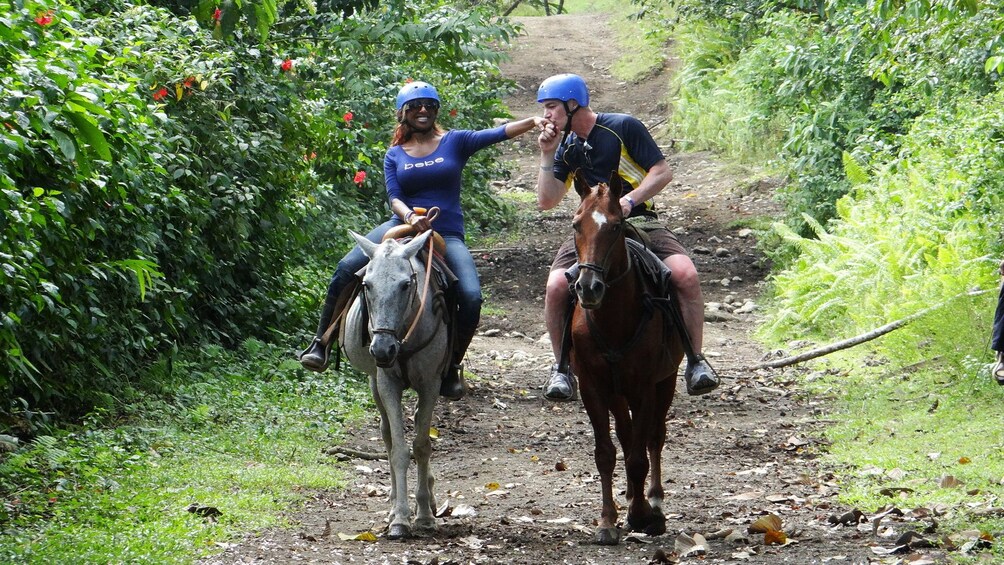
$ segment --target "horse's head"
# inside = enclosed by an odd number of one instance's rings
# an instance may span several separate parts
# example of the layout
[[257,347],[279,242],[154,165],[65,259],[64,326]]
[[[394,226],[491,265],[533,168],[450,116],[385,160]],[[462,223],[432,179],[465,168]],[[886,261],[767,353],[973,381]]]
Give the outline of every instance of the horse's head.
[[369,351],[379,367],[388,367],[394,364],[401,349],[401,341],[418,312],[420,287],[419,270],[423,268],[420,262],[413,260],[419,250],[425,245],[433,232],[428,230],[404,244],[390,238],[379,245],[354,232],[350,232],[362,250],[370,259],[362,284],[369,317],[369,330],[372,336]]
[[592,187],[580,170],[575,172],[574,185],[582,200],[573,219],[574,238],[579,264],[578,276],[574,283],[574,288],[581,306],[586,309],[599,308],[610,280],[612,267],[620,267],[619,261],[626,260],[623,225],[624,219],[619,201],[622,189],[620,177],[615,170],[611,175],[609,184],[600,183]]

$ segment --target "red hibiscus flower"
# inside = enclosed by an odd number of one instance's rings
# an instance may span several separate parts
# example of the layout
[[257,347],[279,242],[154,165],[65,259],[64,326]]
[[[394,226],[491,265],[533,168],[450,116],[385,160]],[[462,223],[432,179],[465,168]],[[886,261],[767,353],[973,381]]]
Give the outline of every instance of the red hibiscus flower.
[[457,116],[458,112],[456,109],[452,109],[448,112],[451,117],[455,117]]
[[213,19],[217,22],[219,22],[221,18],[222,13],[220,8],[216,8],[213,14]]
[[293,63],[291,59],[286,59],[281,63],[280,67],[283,72],[287,72],[291,70],[293,66]]
[[347,123],[351,122],[354,116],[352,112],[350,111],[346,112],[343,116],[344,121]]
[[361,185],[364,181],[366,177],[366,172],[361,170],[356,172],[352,182],[356,183],[357,185]]
[[156,101],[160,101],[168,96],[168,91],[166,87],[162,87],[153,94],[153,99]]
[[37,24],[44,27],[50,25],[53,21],[52,12],[53,11],[49,10],[44,12],[38,12],[34,20]]

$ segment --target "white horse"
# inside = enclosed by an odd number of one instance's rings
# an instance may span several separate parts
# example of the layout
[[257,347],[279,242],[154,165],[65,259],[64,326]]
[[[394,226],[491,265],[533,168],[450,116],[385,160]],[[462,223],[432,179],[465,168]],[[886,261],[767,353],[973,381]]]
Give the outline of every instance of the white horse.
[[406,442],[402,398],[403,391],[409,387],[418,393],[418,404],[415,416],[415,435],[412,448],[417,465],[416,514],[415,529],[427,532],[436,531],[434,481],[429,465],[432,447],[429,433],[433,412],[440,390],[441,380],[451,356],[447,328],[447,314],[442,292],[434,277],[427,277],[427,267],[417,256],[433,232],[428,231],[403,244],[391,238],[378,245],[355,233],[351,233],[370,261],[363,278],[362,291],[349,310],[342,341],[347,358],[359,370],[369,374],[370,387],[381,416],[381,432],[389,458],[391,481],[391,507],[386,539],[410,538],[412,532],[407,483],[407,473],[410,462],[409,446]]

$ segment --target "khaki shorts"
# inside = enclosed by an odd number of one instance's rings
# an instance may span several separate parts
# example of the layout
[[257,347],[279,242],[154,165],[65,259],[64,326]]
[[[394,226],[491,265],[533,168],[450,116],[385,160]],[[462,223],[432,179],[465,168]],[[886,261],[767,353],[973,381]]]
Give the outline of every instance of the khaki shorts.
[[[662,261],[670,256],[679,254],[688,255],[688,251],[672,232],[664,228],[645,229],[651,241],[651,249]],[[560,247],[551,265],[550,270],[560,269],[565,270],[577,263],[577,256],[573,238],[569,238]]]

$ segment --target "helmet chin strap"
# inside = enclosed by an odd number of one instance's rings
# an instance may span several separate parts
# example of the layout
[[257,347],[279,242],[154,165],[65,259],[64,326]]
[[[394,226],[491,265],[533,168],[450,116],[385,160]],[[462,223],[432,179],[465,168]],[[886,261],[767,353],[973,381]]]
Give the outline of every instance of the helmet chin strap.
[[562,100],[562,103],[566,112],[566,124],[563,131],[563,136],[559,145],[563,145],[571,132],[571,122],[574,115],[582,106],[577,104],[574,110],[569,108],[568,101]]

